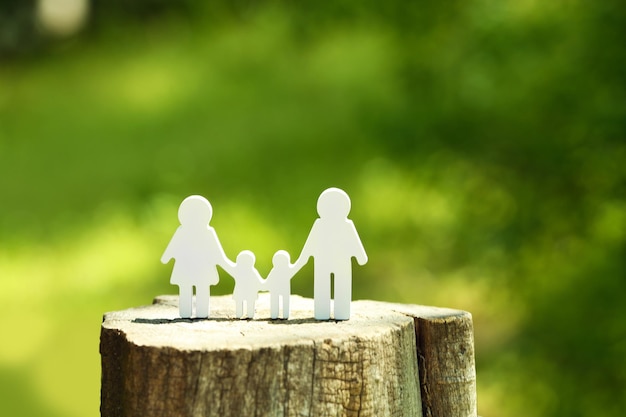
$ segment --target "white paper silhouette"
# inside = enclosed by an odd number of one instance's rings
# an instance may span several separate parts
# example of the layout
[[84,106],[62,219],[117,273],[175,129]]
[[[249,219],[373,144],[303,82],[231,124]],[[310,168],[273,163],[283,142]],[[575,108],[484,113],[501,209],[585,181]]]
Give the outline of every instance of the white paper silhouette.
[[[235,280],[235,285],[233,293],[233,298],[236,304],[236,317],[240,318],[246,317],[253,320],[255,311],[255,303],[258,297],[258,292],[262,289],[264,281],[255,267],[255,256],[250,250],[244,250],[238,254],[235,265],[228,272],[232,275]],[[247,313],[244,317],[244,302],[246,306]]]
[[347,218],[351,207],[349,196],[342,190],[337,188],[329,188],[320,195],[317,204],[317,209],[319,217],[314,223],[299,258],[296,262],[295,268],[299,269],[308,262],[309,257],[314,257],[314,317],[318,320],[328,320],[330,316],[331,284],[334,279],[334,320],[346,320],[350,318],[350,307],[352,295],[352,256],[361,265],[365,264],[368,259],[353,222]]
[[277,319],[279,315],[280,300],[282,299],[282,318],[288,319],[289,315],[289,305],[291,290],[290,281],[299,269],[295,265],[290,263],[290,257],[289,253],[283,250],[279,250],[274,255],[272,260],[273,264],[273,268],[268,275],[265,284],[265,288],[270,291],[270,315],[271,319]]
[[195,287],[196,295],[196,317],[205,318],[209,316],[210,285],[218,284],[219,278],[217,269],[218,265],[225,269],[229,269],[234,265],[226,256],[214,229],[208,224],[212,216],[212,208],[208,200],[201,196],[194,195],[186,198],[179,207],[178,216],[181,225],[177,229],[161,258],[161,262],[167,264],[173,257],[175,260],[170,283],[179,286],[179,311],[181,317],[188,318],[192,316],[193,287]]
[[272,319],[278,319],[282,300],[282,317],[288,319],[290,312],[291,279],[313,256],[314,260],[314,317],[318,320],[329,320],[331,315],[331,285],[334,285],[334,320],[349,320],[352,294],[352,256],[362,266],[368,259],[353,222],[347,218],[351,207],[350,199],[344,191],[337,188],[329,188],[320,195],[317,202],[318,218],[314,223],[298,260],[292,264],[288,253],[283,250],[277,251],[273,258],[273,267],[265,282],[256,269],[254,253],[247,250],[240,252],[235,264],[227,258],[214,229],[208,225],[212,216],[212,207],[204,197],[196,195],[187,197],[180,205],[178,213],[180,224],[162,256],[161,261],[167,264],[173,257],[175,261],[170,282],[179,286],[179,311],[182,318],[190,318],[193,314],[192,303],[195,286],[196,298],[196,317],[205,318],[209,316],[210,286],[219,283],[218,266],[220,266],[236,280],[233,295],[236,305],[236,317],[254,319],[255,305],[260,290],[270,290],[270,314]]

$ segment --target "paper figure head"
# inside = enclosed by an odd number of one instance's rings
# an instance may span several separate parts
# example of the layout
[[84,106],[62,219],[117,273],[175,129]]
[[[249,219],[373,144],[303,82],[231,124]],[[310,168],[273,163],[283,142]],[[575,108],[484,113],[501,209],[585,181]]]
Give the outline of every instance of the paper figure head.
[[322,193],[318,199],[317,206],[317,210],[320,218],[327,218],[325,219],[338,218],[345,219],[350,212],[351,204],[349,196],[343,190],[336,188],[329,188],[322,192]]
[[288,252],[284,250],[278,250],[274,255],[272,259],[273,266],[276,267],[284,267],[289,265],[290,261],[290,256]]
[[212,218],[212,206],[206,198],[198,195],[193,195],[184,199],[179,208],[178,215],[179,220],[182,225],[195,226],[193,225],[200,226],[198,225],[206,226]]
[[254,253],[248,250],[245,250],[240,252],[237,256],[236,261],[236,265],[238,266],[253,267],[255,263],[255,257]]

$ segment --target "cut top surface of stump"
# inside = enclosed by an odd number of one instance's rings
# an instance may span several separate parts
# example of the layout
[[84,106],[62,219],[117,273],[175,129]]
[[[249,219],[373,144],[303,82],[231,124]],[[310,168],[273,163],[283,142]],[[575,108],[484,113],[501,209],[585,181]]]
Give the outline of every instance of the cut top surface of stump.
[[470,314],[463,311],[444,308],[384,303],[366,300],[352,301],[352,319],[344,321],[318,321],[313,318],[313,300],[297,296],[291,296],[292,309],[290,319],[270,319],[268,294],[261,294],[258,301],[255,318],[242,320],[234,317],[234,302],[230,296],[212,296],[211,301],[211,316],[206,319],[184,319],[179,317],[178,296],[172,295],[157,296],[151,305],[104,314],[102,327],[124,332],[128,341],[140,346],[166,347],[183,350],[212,350],[244,348],[251,347],[257,348],[331,339],[356,337],[363,338],[373,337],[389,330],[389,326],[401,326],[413,324],[414,317],[421,317],[444,320]]

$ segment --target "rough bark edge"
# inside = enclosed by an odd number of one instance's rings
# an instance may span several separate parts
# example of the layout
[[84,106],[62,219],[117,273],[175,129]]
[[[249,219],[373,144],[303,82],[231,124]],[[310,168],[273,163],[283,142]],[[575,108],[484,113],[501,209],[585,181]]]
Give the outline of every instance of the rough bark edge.
[[396,311],[414,319],[417,352],[416,356],[418,364],[423,417],[477,417],[476,382],[472,315],[463,310],[441,309],[425,311],[423,306],[416,306],[396,304]]
[[128,356],[128,352],[125,352],[125,345],[124,341],[126,338],[122,331],[114,329],[108,329],[101,326],[100,346],[101,364],[102,373],[101,378],[101,397],[100,412],[102,416],[122,416],[125,400],[123,397],[124,390],[114,388],[123,386],[125,378],[123,360]]

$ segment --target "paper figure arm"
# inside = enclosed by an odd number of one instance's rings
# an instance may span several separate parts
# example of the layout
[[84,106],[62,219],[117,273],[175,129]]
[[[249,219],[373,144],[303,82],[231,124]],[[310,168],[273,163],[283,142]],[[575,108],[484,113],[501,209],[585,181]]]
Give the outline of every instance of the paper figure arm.
[[253,269],[253,273],[255,278],[258,283],[259,288],[263,288],[264,287],[265,281],[262,277],[258,271],[254,266]]
[[217,264],[218,265],[231,276],[235,278],[236,272],[236,264],[227,258],[225,254],[224,253],[222,261]]
[[358,265],[363,265],[368,262],[368,257],[366,253],[355,226],[354,227],[354,223],[350,222],[351,227],[354,238],[353,240],[355,252],[354,257],[356,258]]
[[213,252],[214,250],[213,259],[215,260],[215,264],[221,267],[230,275],[234,277],[236,264],[227,257],[214,229],[210,228],[213,242]]
[[165,250],[161,258],[161,262],[166,265],[171,259],[175,257],[175,252],[177,251],[174,249],[178,246],[178,242],[179,238],[178,237],[180,233],[180,227],[179,227],[174,234],[168,245]]
[[307,264],[310,257],[311,256],[306,256],[305,254],[301,254],[294,264],[292,264],[290,269],[292,270],[293,274],[296,274],[302,267]]
[[290,281],[300,270],[307,263],[309,258],[307,258],[303,260],[301,256],[295,263],[289,265],[289,270],[291,274],[290,279],[289,277]]
[[315,248],[317,239],[318,230],[318,226],[319,218],[314,223],[308,236],[306,240],[300,255],[296,261],[293,265],[294,269],[295,269],[294,273],[298,271],[305,265],[308,263],[309,258],[314,256],[315,252]]

